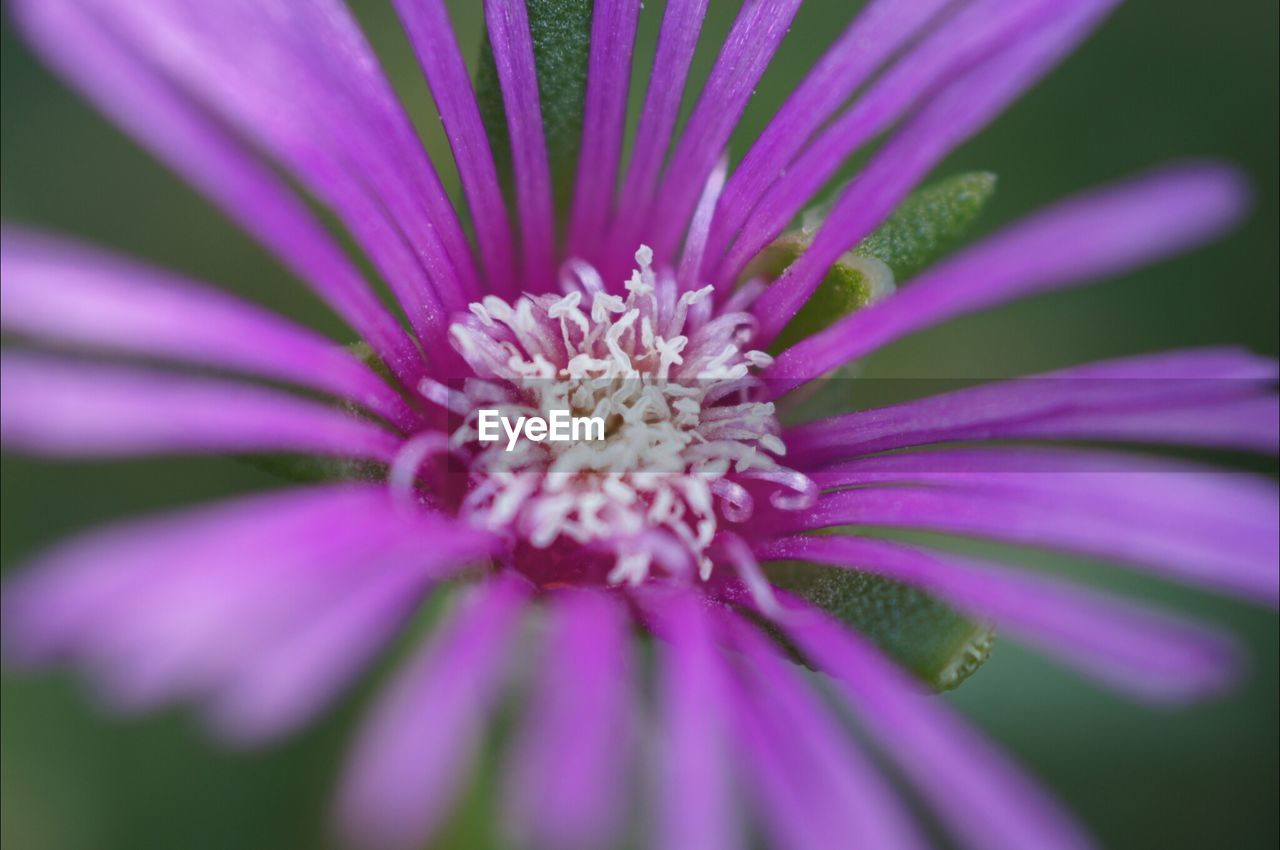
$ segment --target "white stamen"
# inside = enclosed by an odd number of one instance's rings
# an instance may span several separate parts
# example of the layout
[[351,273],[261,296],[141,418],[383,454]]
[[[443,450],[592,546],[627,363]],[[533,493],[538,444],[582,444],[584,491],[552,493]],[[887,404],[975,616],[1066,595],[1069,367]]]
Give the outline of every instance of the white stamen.
[[[760,383],[750,372],[773,361],[766,353],[749,349],[755,319],[741,309],[713,314],[710,286],[679,294],[670,271],[654,272],[652,250],[642,245],[635,255],[637,268],[624,283],[626,298],[608,292],[595,269],[577,259],[568,263],[560,281],[565,295],[524,296],[510,304],[490,295],[470,309],[475,318],[449,328],[454,347],[477,374],[460,392],[424,382],[423,394],[465,418],[448,446],[471,445],[471,488],[463,503],[463,514],[487,528],[515,531],[535,547],[545,548],[561,538],[612,549],[617,559],[606,579],[613,583],[640,583],[656,568],[683,573],[695,565],[702,580],[709,579],[714,565],[707,553],[718,535],[721,515],[730,522],[747,521],[753,510],[752,494],[727,476],[741,474],[783,489],[769,496],[774,507],[801,506],[815,490],[806,477],[776,463],[785,452],[772,404],[759,401]],[[575,415],[599,416],[610,423],[604,441],[521,443],[508,452],[501,444],[478,444],[473,411],[480,406],[499,409],[504,416],[544,416],[552,410],[571,409]],[[768,603],[758,565],[744,563],[738,545],[728,546],[729,558],[763,606]],[[401,477],[410,475],[414,459],[406,458]]]

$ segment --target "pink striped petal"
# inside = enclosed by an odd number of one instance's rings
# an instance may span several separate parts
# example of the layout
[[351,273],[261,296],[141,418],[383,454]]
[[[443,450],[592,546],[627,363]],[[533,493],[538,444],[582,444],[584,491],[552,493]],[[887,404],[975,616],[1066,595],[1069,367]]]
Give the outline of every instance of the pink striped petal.
[[[640,240],[652,246],[658,259],[671,258],[686,227],[700,193],[723,150],[751,95],[786,33],[799,5],[799,0],[746,0],[726,39],[701,95],[677,145],[657,196],[648,207],[648,221],[643,233],[637,235]],[[628,199],[628,203],[647,203],[648,199]]]
[[[473,530],[451,526],[436,516],[396,504],[385,488],[372,485],[327,485],[264,495],[89,532],[46,553],[6,585],[4,593],[5,651],[20,662],[41,663],[67,657],[85,664],[115,705],[141,710],[175,698],[200,698],[215,692],[234,699],[235,712],[220,716],[222,731],[245,743],[284,733],[307,719],[358,669],[365,656],[355,650],[383,637],[400,622],[388,607],[386,621],[356,623],[341,617],[351,646],[336,647],[322,659],[300,652],[337,623],[332,617],[398,578],[397,610],[403,612],[421,600],[424,587],[469,559],[492,551],[495,540]],[[245,689],[266,669],[275,675],[265,687]]]
[[231,126],[266,149],[333,210],[380,269],[425,347],[432,348],[450,310],[462,309],[476,292],[476,276],[469,246],[437,176],[361,32],[342,3],[332,0],[269,9],[251,0],[207,4],[186,0],[163,0],[143,6],[117,0],[77,0],[89,15],[110,21],[111,33]]
[[841,195],[808,250],[756,303],[754,311],[761,321],[760,340],[771,340],[800,309],[837,258],[864,238],[891,212],[921,178],[955,146],[986,124],[1084,38],[1116,0],[1083,0],[1068,7],[1068,13],[1016,43],[1013,48],[958,78],[880,149],[868,165]]
[[736,615],[723,617],[721,624],[730,631],[731,638],[756,668],[744,679],[741,699],[750,702],[758,725],[757,735],[765,737],[765,760],[752,759],[742,767],[753,775],[762,793],[760,803],[767,813],[766,820],[778,846],[820,849],[842,846],[908,850],[927,846],[911,815],[886,781],[877,774],[877,766],[858,749],[849,730],[843,728],[795,666],[781,657],[779,649],[762,636],[757,626]]
[[1023,296],[1114,275],[1169,254],[1190,249],[1221,234],[1239,218],[1247,191],[1237,173],[1216,166],[1174,168],[1064,202],[970,249],[903,288],[889,298],[853,314],[782,353],[765,377],[778,382],[773,391],[782,392],[913,332],[961,315]]
[[980,63],[1011,49],[1071,9],[1055,0],[977,0],[933,29],[929,37],[917,44],[862,93],[845,113],[829,123],[778,178],[763,187],[750,208],[739,210],[734,218],[736,241],[713,275],[718,285],[727,286],[739,277],[750,260],[783,232],[856,151],[941,90]]
[[813,608],[806,606],[792,612],[782,624],[786,634],[836,681],[851,710],[860,717],[879,748],[893,760],[938,815],[946,828],[963,846],[979,850],[1069,850],[1090,847],[1093,843],[1073,820],[1018,767],[937,700],[927,697],[907,674],[894,666],[863,638],[853,634]]
[[805,770],[811,766],[789,758],[793,752],[775,725],[768,721],[756,696],[760,687],[756,683],[752,691],[735,693],[730,700],[730,728],[736,741],[737,758],[735,762],[755,819],[774,845],[800,850],[822,850],[832,839],[824,819],[815,818],[812,813],[811,787],[806,781],[811,775]]
[[357,846],[387,850],[407,850],[424,844],[464,785],[483,731],[499,696],[516,628],[526,604],[526,591],[517,580],[506,578],[487,581],[459,606],[445,624],[407,665],[368,721],[358,740],[339,799],[338,815],[344,831]]
[[406,385],[412,386],[422,373],[421,357],[394,318],[386,311],[355,268],[306,208],[270,170],[259,164],[233,136],[173,90],[163,79],[88,18],[74,0],[28,0],[13,5],[14,12],[25,32],[44,59],[122,127],[214,201],[251,234],[273,250],[373,347]]
[[428,82],[450,144],[476,228],[478,254],[487,271],[490,284],[500,293],[515,294],[517,284],[513,252],[513,239],[493,157],[468,71],[443,0],[395,0],[396,7]]
[[992,448],[949,449],[872,456],[835,464],[809,475],[822,488],[891,484],[931,485],[957,491],[1055,499],[1075,510],[1092,509],[1141,522],[1155,513],[1175,523],[1217,528],[1256,537],[1275,534],[1280,509],[1275,483],[1264,477],[1201,465],[1128,453],[1004,446]]
[[582,142],[568,236],[569,251],[576,256],[583,256],[587,248],[600,243],[610,224],[625,125],[634,42],[641,0],[600,0],[594,7],[583,121]]
[[731,850],[742,845],[740,818],[730,770],[732,749],[738,743],[728,733],[730,688],[728,673],[712,631],[712,622],[701,598],[683,588],[661,587],[650,584],[635,589],[633,597],[639,604],[649,626],[664,640],[657,647],[658,712],[651,785],[655,814],[648,845],[656,850],[679,847]]
[[503,98],[511,144],[516,194],[516,204],[523,250],[525,291],[541,292],[550,280],[553,265],[554,215],[550,169],[541,111],[538,82],[529,21],[522,0],[485,0],[484,5],[489,37]]
[[57,343],[71,343],[125,353],[155,356],[283,380],[343,398],[383,415],[400,427],[412,427],[417,418],[397,392],[343,348],[313,332],[258,307],[198,284],[70,242],[39,234],[6,228],[0,253],[0,273],[5,283],[0,291],[0,325],[4,330]]
[[400,438],[378,426],[339,409],[263,387],[8,352],[0,363],[0,439],[8,448],[43,455],[70,457],[97,457],[180,452],[288,452],[362,458],[389,463],[398,449]]
[[1276,379],[1277,363],[1236,349],[1196,349],[1110,360],[1041,375],[953,391],[914,401],[807,423],[784,432],[789,464],[807,469],[840,459],[894,449],[944,442],[1038,437],[1060,439],[1106,439],[1240,448],[1275,453],[1278,433],[1276,396],[1269,389]]
[[218,686],[205,713],[217,736],[242,747],[271,740],[305,724],[375,657],[420,609],[423,597],[430,587],[430,579],[417,569],[405,569],[406,565],[427,558],[438,562],[446,552],[460,559],[467,555],[448,544],[449,527],[444,527],[416,541],[416,553],[402,546],[395,554],[400,563],[384,565],[370,557],[361,564],[361,574],[327,602],[262,649]]
[[709,0],[670,0],[666,5],[645,99],[636,128],[633,150],[620,197],[620,209],[608,242],[613,252],[629,256],[644,237],[642,231],[649,204],[652,200],[678,115],[689,72]]
[[[937,14],[946,0],[928,0],[904,5],[893,0],[877,0],[866,5],[792,93],[742,159],[725,190],[709,241],[709,256],[718,259],[767,189],[777,180],[790,172],[788,166],[812,135],[840,108],[879,66]],[[729,279],[716,279],[717,287],[728,286]],[[951,33],[953,26],[948,23],[946,30]]]
[[701,282],[697,276],[702,265],[706,244],[717,203],[724,185],[728,166],[727,158],[722,158],[709,177],[697,207],[687,235],[677,274],[677,280],[682,290],[698,289]]
[[506,803],[508,828],[519,845],[556,850],[589,850],[614,844],[626,810],[626,785],[634,743],[629,625],[624,606],[610,594],[596,591],[570,591],[555,599],[549,607],[545,650],[522,729],[515,740],[506,773]]
[[1234,643],[1221,633],[1170,615],[1079,588],[1064,582],[1018,572],[999,565],[944,553],[935,553],[883,540],[841,535],[784,538],[758,547],[761,558],[798,559],[867,571],[911,584],[936,594],[966,614],[992,622],[999,628],[1118,690],[1159,702],[1181,702],[1217,693],[1230,684],[1239,667]]
[[1023,545],[1056,548],[1119,561],[1171,579],[1273,605],[1280,601],[1280,554],[1274,529],[1252,529],[1253,533],[1210,522],[1191,523],[1153,513],[1106,511],[1043,494],[1003,494],[934,488],[891,487],[846,490],[823,495],[812,509],[790,515],[780,522],[785,529],[795,531],[850,525],[918,529],[981,537]]

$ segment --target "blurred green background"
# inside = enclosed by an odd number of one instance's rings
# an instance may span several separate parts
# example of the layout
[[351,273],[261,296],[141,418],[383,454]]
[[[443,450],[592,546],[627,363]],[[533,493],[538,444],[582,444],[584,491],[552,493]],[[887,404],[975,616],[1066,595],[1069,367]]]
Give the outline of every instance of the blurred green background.
[[[1178,156],[1217,156],[1236,162],[1249,173],[1257,194],[1253,215],[1239,231],[1212,247],[1099,287],[1040,298],[950,324],[897,345],[868,364],[874,376],[991,377],[1042,370],[1088,359],[1194,344],[1237,343],[1274,356],[1277,350],[1277,4],[1272,0],[1131,0],[1067,63],[935,172],[940,176],[978,167],[999,173],[999,189],[979,228],[994,228],[1064,194]],[[1104,567],[1037,555],[1036,561],[1170,603],[1233,628],[1252,651],[1253,670],[1239,693],[1191,710],[1157,712],[1125,702],[1005,641],[971,681],[948,698],[1040,775],[1111,848],[1273,848],[1277,840],[1277,626],[1273,614],[1116,575]],[[0,835],[7,850],[309,848],[325,845],[326,808],[352,725],[379,677],[371,676],[315,729],[263,753],[218,750],[180,711],[140,720],[104,716],[81,684],[64,675],[18,676],[4,676],[0,745]],[[336,333],[340,330],[262,250],[48,75],[19,41],[6,18],[3,30],[3,151],[0,157],[0,211],[5,219],[76,234],[220,284]],[[119,516],[273,486],[267,475],[230,460],[180,460],[119,464],[38,464],[7,456],[3,465],[0,556],[6,569],[65,532]],[[848,2],[807,3],[741,125],[734,151],[738,155],[849,16]],[[438,163],[448,163],[447,150],[411,53],[384,3],[362,2],[355,7]],[[442,844],[470,849],[486,840],[483,802],[475,799],[451,827]],[[737,4],[715,0],[695,73],[704,75]],[[462,44],[479,43],[478,3],[454,3]],[[663,4],[649,1],[643,13],[641,63],[648,59]]]

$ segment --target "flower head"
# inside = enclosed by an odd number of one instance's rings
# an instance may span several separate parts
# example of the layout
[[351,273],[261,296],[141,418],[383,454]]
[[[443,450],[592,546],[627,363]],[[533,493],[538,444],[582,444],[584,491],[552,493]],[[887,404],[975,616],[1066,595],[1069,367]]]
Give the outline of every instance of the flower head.
[[[976,624],[933,680],[951,685],[982,659],[992,625],[1117,688],[1159,702],[1191,699],[1225,686],[1233,667],[1230,641],[1198,624],[992,561],[864,533],[866,528],[918,529],[1084,553],[1248,600],[1278,602],[1275,485],[1133,451],[1043,445],[1044,441],[1167,443],[1274,453],[1277,436],[1276,364],[1228,348],[1132,357],[784,426],[797,398],[849,363],[915,330],[1017,297],[1111,275],[1212,238],[1236,220],[1245,195],[1234,172],[1212,164],[1174,167],[1068,201],[912,275],[865,242],[947,152],[986,123],[1081,40],[1114,4],[1100,0],[869,2],[730,171],[726,143],[799,5],[797,0],[746,0],[680,135],[672,136],[706,0],[669,0],[626,169],[622,145],[639,0],[600,0],[593,6],[578,162],[560,229],[550,132],[554,95],[532,37],[540,23],[519,0],[485,2],[493,84],[478,100],[440,0],[396,0],[450,140],[472,226],[468,232],[352,17],[340,2],[28,0],[15,8],[29,37],[53,66],[279,256],[364,340],[370,357],[204,286],[31,232],[7,230],[3,245],[3,328],[31,339],[230,372],[220,377],[5,351],[2,438],[15,450],[69,457],[185,452],[282,453],[340,459],[343,478],[91,533],[48,553],[4,590],[6,649],[20,661],[78,660],[117,704],[134,709],[194,700],[222,736],[246,744],[273,739],[308,721],[420,611],[427,597],[453,589],[451,607],[398,675],[362,733],[339,796],[340,823],[356,844],[415,847],[441,822],[504,695],[520,689],[528,704],[505,755],[505,826],[519,845],[596,848],[620,839],[634,806],[648,806],[643,839],[656,847],[746,847],[749,822],[778,847],[921,847],[923,832],[839,721],[847,709],[963,845],[1075,848],[1088,840],[1044,793],[895,664],[877,634],[842,623],[832,594],[869,598],[869,587],[924,590]],[[482,409],[519,419],[565,411],[603,421],[598,440],[483,440]],[[330,210],[389,286],[392,311],[265,158]],[[798,236],[784,233],[858,148],[885,135],[868,164]],[[807,327],[806,306],[841,273],[861,287],[854,308]],[[639,633],[654,635],[652,699],[642,686]],[[481,117],[486,94],[505,108],[500,134]],[[781,244],[799,248],[774,270],[764,259]],[[532,665],[526,678],[509,676],[517,657]]]

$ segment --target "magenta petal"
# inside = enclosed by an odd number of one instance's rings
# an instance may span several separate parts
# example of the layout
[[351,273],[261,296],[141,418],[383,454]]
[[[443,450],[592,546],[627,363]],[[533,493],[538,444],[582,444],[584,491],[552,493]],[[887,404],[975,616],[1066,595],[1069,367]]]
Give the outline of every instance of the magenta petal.
[[1236,349],[1195,349],[1097,362],[1041,375],[972,387],[891,406],[852,413],[800,425],[785,432],[789,463],[806,470],[842,459],[889,450],[947,442],[1028,438],[1125,440],[1238,448],[1275,454],[1277,447],[1277,400],[1271,389],[1277,370],[1276,362]]
[[269,151],[312,192],[328,204],[379,267],[425,346],[433,342],[428,332],[444,319],[439,311],[461,309],[478,291],[470,247],[435,171],[358,25],[341,0],[320,0],[271,8],[250,0],[228,0],[215,4],[178,0],[162,0],[142,6],[118,0],[78,0],[110,23],[113,34],[220,118]]
[[423,845],[465,783],[482,733],[499,695],[516,628],[526,603],[526,591],[513,579],[494,579],[482,585],[450,615],[449,620],[411,660],[366,723],[356,745],[340,795],[338,812],[343,830],[358,847],[406,849]]
[[687,291],[700,288],[699,270],[702,266],[708,236],[718,200],[724,186],[728,165],[727,158],[722,158],[709,177],[694,213],[687,234],[677,273],[677,279],[680,289]]
[[217,4],[164,0],[144,5],[116,0],[78,0],[77,8],[98,26],[107,26],[114,37],[180,92],[277,158],[305,186],[332,209],[381,271],[425,347],[432,348],[449,310],[461,309],[475,289],[475,272],[469,246],[437,176],[361,32],[342,3],[329,0],[268,9],[250,0],[229,0]]
[[880,149],[869,164],[842,193],[807,251],[755,304],[754,311],[761,321],[759,340],[771,340],[798,311],[839,256],[862,240],[892,211],[918,181],[958,143],[980,129],[1084,38],[1116,0],[1081,0],[1066,6],[1066,12],[1048,26],[1021,39],[1010,49],[956,79]]
[[950,832],[965,846],[977,850],[1036,848],[1040,850],[1071,850],[1093,846],[1077,824],[1020,769],[937,700],[929,698],[910,677],[887,660],[863,638],[846,630],[816,610],[808,607],[794,611],[782,624],[785,631],[823,670],[836,679],[852,710],[858,714],[880,748],[894,761],[933,808]]
[[[791,94],[744,156],[728,184],[711,233],[709,252],[712,259],[718,258],[767,189],[778,179],[789,173],[789,165],[808,140],[879,66],[946,5],[944,0],[928,0],[903,5],[892,0],[868,3]],[[729,285],[730,276],[715,281],[719,289]]]
[[1117,452],[1007,446],[992,448],[949,449],[872,456],[833,465],[810,475],[823,488],[876,485],[923,485],[961,494],[1030,500],[1067,513],[1101,512],[1120,522],[1151,523],[1155,520],[1202,534],[1220,532],[1251,540],[1260,552],[1276,537],[1280,505],[1275,482],[1262,476],[1226,471],[1202,465]]
[[293,452],[363,458],[390,463],[398,448],[400,438],[374,424],[330,406],[292,396],[278,390],[225,381],[98,365],[40,356],[7,353],[0,362],[0,440],[5,446],[35,454],[69,457],[95,457],[184,452]]
[[576,256],[583,256],[586,249],[601,242],[610,223],[623,140],[634,42],[641,0],[599,0],[594,7],[583,121],[582,143],[568,233],[568,251]]
[[522,0],[485,0],[484,5],[489,37],[504,103],[511,144],[519,228],[523,248],[525,291],[541,291],[550,279],[553,263],[554,215],[550,168],[541,112],[538,83],[529,20]]
[[4,330],[59,343],[71,343],[119,352],[162,357],[289,381],[352,401],[385,416],[400,427],[410,427],[416,416],[390,386],[337,344],[268,311],[204,286],[61,239],[5,228],[0,256],[0,272],[5,283],[0,291],[0,325]]
[[1170,579],[1273,605],[1280,599],[1277,546],[1274,533],[1246,532],[1210,524],[1179,523],[1176,519],[1152,515],[1146,522],[1089,507],[1068,506],[1052,498],[1031,498],[1024,494],[1001,496],[987,493],[895,487],[852,489],[822,496],[813,508],[786,519],[785,526],[793,531],[849,525],[861,525],[926,530],[987,538],[1022,545],[1055,548],[1119,561]]
[[479,255],[486,268],[492,287],[509,295],[514,293],[516,284],[513,251],[513,239],[493,157],[465,61],[460,50],[443,0],[396,0],[395,4],[427,79],[449,141],[476,228]]
[[799,559],[868,571],[915,585],[940,596],[967,614],[993,622],[997,628],[1033,645],[1117,689],[1157,701],[1186,701],[1218,692],[1231,683],[1239,664],[1234,645],[1226,636],[1198,624],[1057,581],[950,554],[932,552],[882,540],[843,535],[825,535],[774,540],[760,548],[761,558]]
[[[649,207],[647,227],[640,238],[651,245],[659,259],[670,257],[677,246],[702,189],[722,152],[751,95],[782,40],[799,6],[799,0],[746,0],[724,43],[702,93],[675,149],[657,197]],[[649,199],[627,199],[628,203],[643,202]]]
[[613,250],[629,254],[643,239],[643,227],[649,203],[652,199],[677,119],[689,71],[709,0],[669,0],[665,9],[644,103],[637,124],[633,149],[621,195],[622,203],[609,244]]
[[469,553],[450,539],[456,530],[441,522],[440,527],[414,539],[412,547],[403,545],[391,554],[365,560],[358,575],[343,592],[273,641],[218,687],[207,714],[219,736],[239,744],[252,744],[274,738],[305,723],[383,647],[418,610],[432,579],[421,567],[427,563],[459,563],[484,551],[474,545]]
[[[368,487],[308,488],[266,495],[86,533],[47,552],[4,587],[6,649],[21,660],[41,662],[66,651],[75,643],[92,641],[91,615],[107,608],[134,583],[179,561],[192,573],[239,558],[235,552],[264,552],[271,540],[300,544],[326,523],[333,523],[341,513],[363,517],[366,510],[375,513],[387,505],[387,496],[381,488]],[[288,560],[314,553],[315,546],[287,545],[280,552]],[[337,542],[330,538],[326,544],[331,550]]]
[[108,115],[214,201],[249,232],[273,250],[372,345],[402,381],[411,386],[421,374],[421,358],[401,328],[380,303],[350,261],[285,184],[253,158],[233,136],[183,98],[132,53],[119,45],[68,0],[14,3],[13,10],[25,32],[46,60]]
[[[714,274],[718,285],[736,279],[754,256],[783,232],[857,150],[939,92],[978,64],[1012,49],[1071,10],[1068,4],[1019,0],[978,0],[935,27],[861,93],[846,112],[830,122],[772,184],[762,184],[763,197],[753,200],[751,208],[735,212],[726,208],[725,225],[734,224],[738,237]],[[893,31],[898,38],[910,33]]]
[[548,609],[548,632],[544,653],[523,727],[513,746],[505,782],[509,829],[520,845],[556,850],[587,850],[614,845],[625,813],[626,778],[631,768],[634,729],[632,672],[629,654],[630,637],[626,610],[613,595],[594,591],[570,591],[555,599]]
[[[199,698],[249,676],[266,664],[280,676],[255,704],[239,699],[245,725],[226,724],[223,729],[243,740],[259,740],[302,721],[355,670],[356,657],[344,666],[340,652],[323,671],[300,651],[324,630],[327,618],[361,596],[368,580],[381,574],[402,576],[403,605],[417,603],[427,585],[471,559],[491,552],[495,541],[482,533],[451,527],[437,516],[398,505],[384,487],[370,485],[332,485],[274,493],[90,532],[45,554],[4,587],[5,652],[19,662],[40,663],[66,658],[84,663],[116,705],[138,709],[180,697]],[[356,645],[367,637],[348,632]],[[422,539],[438,541],[423,551]]]
[[677,591],[648,587],[636,593],[646,615],[662,624],[657,630],[665,643],[657,645],[658,709],[657,737],[651,783],[655,814],[648,845],[656,850],[680,847],[729,850],[741,846],[741,830],[730,770],[730,755],[734,742],[726,727],[731,715],[728,704],[732,694],[721,652],[713,638],[710,619],[700,596],[682,589]]
[[752,777],[777,846],[810,847],[814,850],[843,846],[908,850],[927,846],[912,817],[888,783],[879,776],[875,764],[857,749],[850,731],[842,728],[809,681],[752,625],[736,615],[722,618],[732,640],[751,661],[755,669],[742,677],[741,701],[751,703],[738,710],[754,714],[755,748],[744,755],[743,771]]
[[1119,273],[1169,254],[1189,249],[1217,236],[1237,220],[1244,205],[1245,190],[1238,174],[1218,166],[1170,168],[1150,176],[1065,201],[966,251],[924,275],[885,300],[857,312],[785,351],[766,375],[779,382],[773,389],[778,394],[903,336],[957,316],[1023,296]]
[[736,742],[737,766],[745,789],[744,794],[753,805],[754,816],[775,845],[796,850],[818,850],[830,846],[829,819],[814,817],[812,804],[809,765],[787,759],[795,753],[775,724],[768,723],[757,699],[761,685],[753,683],[752,690],[743,692],[728,700],[731,729]]

